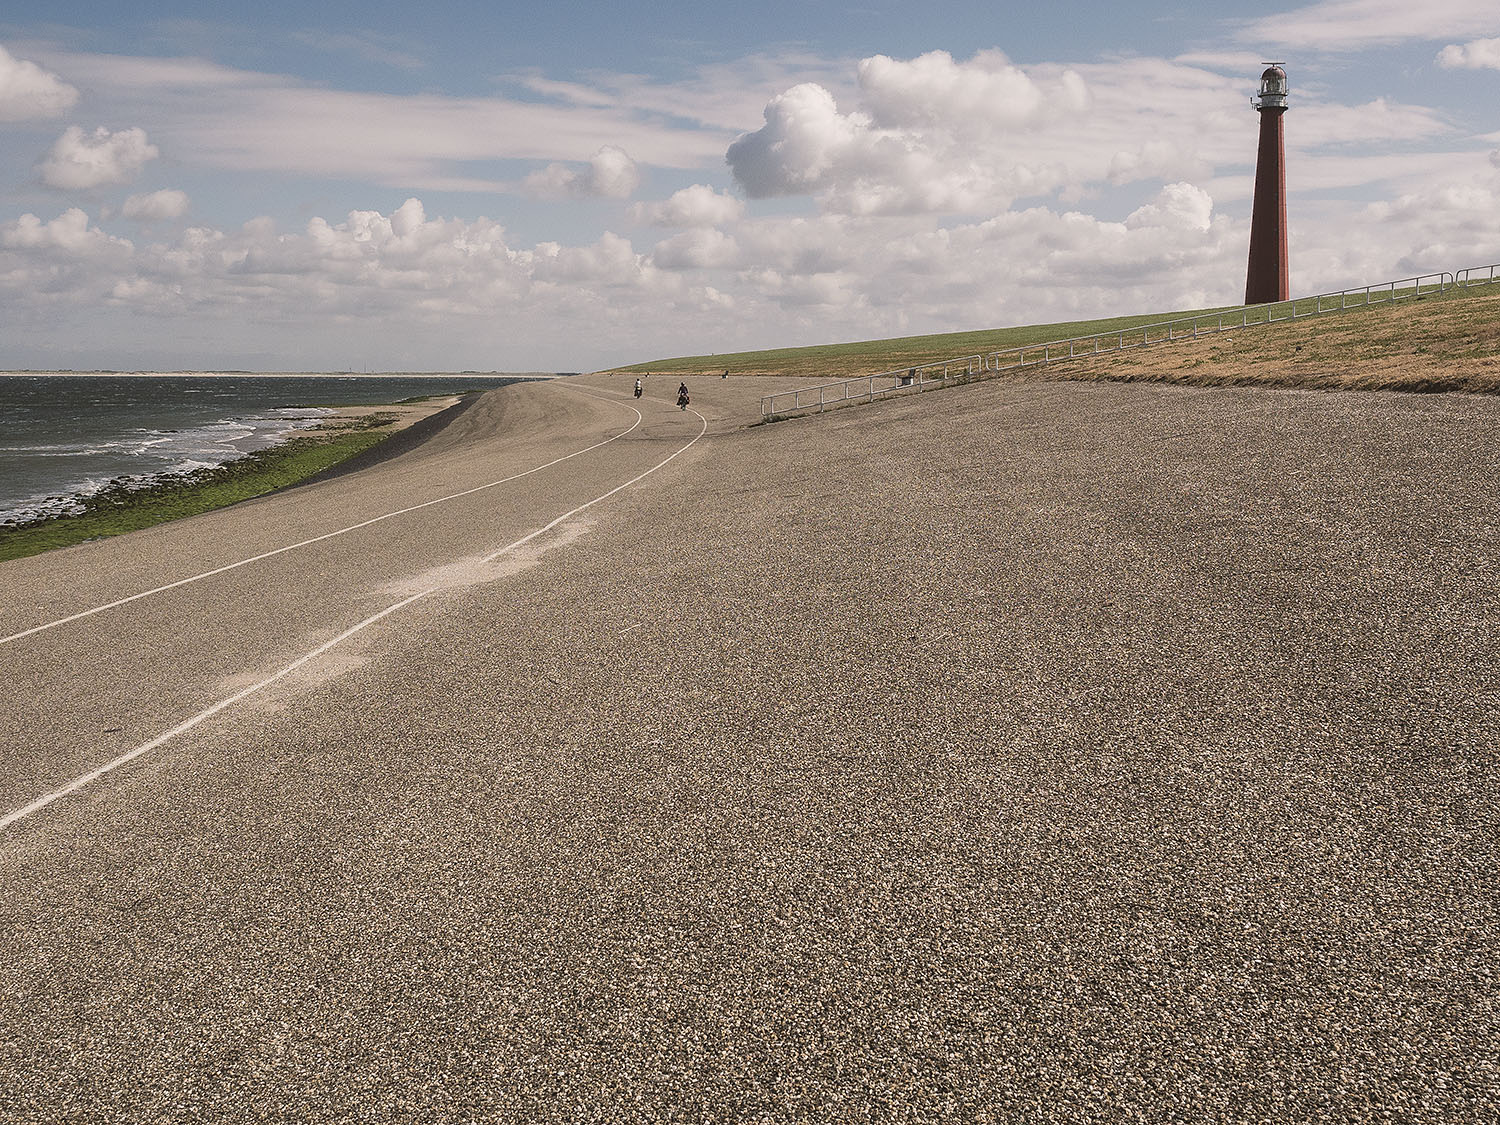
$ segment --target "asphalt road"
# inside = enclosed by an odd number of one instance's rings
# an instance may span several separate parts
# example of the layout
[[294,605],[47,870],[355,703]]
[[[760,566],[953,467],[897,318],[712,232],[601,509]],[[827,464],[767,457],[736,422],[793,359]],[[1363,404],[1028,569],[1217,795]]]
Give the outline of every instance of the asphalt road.
[[[0,646],[0,810],[15,807],[246,686],[411,592],[441,587],[243,702],[5,831],[0,854],[0,1119],[22,1121],[1096,1121],[1477,1121],[1500,1115],[1495,777],[1500,731],[1499,399],[999,382],[745,430],[759,384],[693,382],[710,434],[665,468],[564,525],[520,558],[476,560],[664,459],[701,426],[653,392],[631,434],[550,469]],[[421,448],[361,473],[143,533],[0,566],[6,634],[365,518],[504,477],[619,433],[635,421],[624,382],[594,379],[497,391]]]

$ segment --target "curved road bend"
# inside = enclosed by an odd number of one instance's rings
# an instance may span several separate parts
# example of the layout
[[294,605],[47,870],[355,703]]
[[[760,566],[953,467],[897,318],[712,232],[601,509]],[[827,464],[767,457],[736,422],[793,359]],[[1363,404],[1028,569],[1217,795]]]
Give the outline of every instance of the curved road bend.
[[[362,472],[124,536],[5,564],[1,635],[9,635],[435,499],[448,499],[0,644],[0,816],[10,812],[170,730],[414,592],[497,576],[510,560],[482,563],[487,556],[651,468],[693,439],[701,422],[659,401],[642,400],[640,412],[622,396],[603,397],[558,383],[517,385],[489,393],[424,446]],[[482,486],[547,465],[508,484]],[[548,465],[582,449],[587,453]]]

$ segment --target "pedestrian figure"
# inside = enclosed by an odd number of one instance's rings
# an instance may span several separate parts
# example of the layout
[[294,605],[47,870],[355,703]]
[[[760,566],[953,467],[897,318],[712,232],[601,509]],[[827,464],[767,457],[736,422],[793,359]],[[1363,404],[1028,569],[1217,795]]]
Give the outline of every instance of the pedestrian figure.
[[677,400],[677,404],[681,410],[686,410],[689,403],[689,393],[684,382],[679,388]]
[[643,386],[641,378],[636,378],[634,385],[634,397],[638,399],[642,397],[643,391]]

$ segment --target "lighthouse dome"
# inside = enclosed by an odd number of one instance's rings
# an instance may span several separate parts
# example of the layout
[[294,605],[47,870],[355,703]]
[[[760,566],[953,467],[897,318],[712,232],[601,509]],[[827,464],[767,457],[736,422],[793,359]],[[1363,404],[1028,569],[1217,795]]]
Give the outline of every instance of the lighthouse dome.
[[1284,109],[1287,104],[1288,83],[1286,73],[1280,64],[1273,63],[1267,66],[1261,77],[1257,96],[1254,100],[1255,109]]

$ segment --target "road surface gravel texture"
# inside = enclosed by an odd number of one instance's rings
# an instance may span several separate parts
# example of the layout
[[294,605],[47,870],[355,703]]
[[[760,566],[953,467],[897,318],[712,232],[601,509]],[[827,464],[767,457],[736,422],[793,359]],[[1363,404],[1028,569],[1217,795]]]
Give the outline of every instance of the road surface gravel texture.
[[[440,586],[304,667],[0,834],[0,1119],[9,1122],[1473,1122],[1498,1119],[1496,746],[1500,745],[1500,398],[996,382],[759,427],[756,380],[692,380],[708,435],[655,473],[493,565],[476,561],[682,449],[702,425],[652,385],[638,427],[603,447],[508,484],[371,526],[0,645],[0,814],[144,743],[411,593]],[[418,449],[338,479],[131,535],[3,565],[2,635],[462,488],[476,487],[624,432],[635,422],[628,382],[600,376],[493,391]]]

